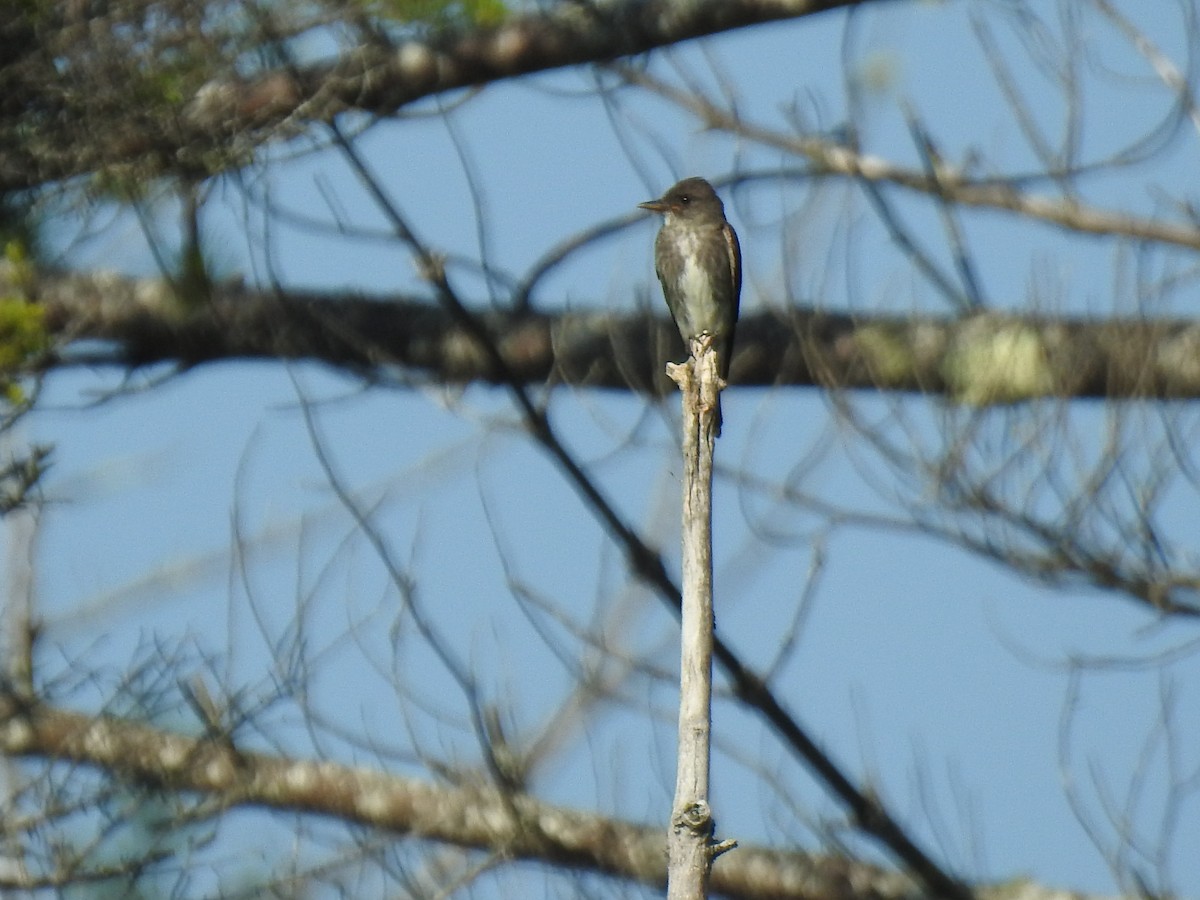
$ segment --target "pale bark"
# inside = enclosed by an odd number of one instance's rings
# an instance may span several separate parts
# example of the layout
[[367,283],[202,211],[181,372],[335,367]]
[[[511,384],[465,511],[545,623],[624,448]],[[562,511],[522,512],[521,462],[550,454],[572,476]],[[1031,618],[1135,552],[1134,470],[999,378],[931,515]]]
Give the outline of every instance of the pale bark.
[[[662,828],[540,802],[528,794],[503,791],[484,781],[454,785],[433,783],[371,769],[318,760],[296,759],[240,750],[232,738],[192,737],[111,716],[92,716],[0,695],[0,754],[86,765],[147,789],[191,792],[227,807],[254,807],[332,817],[349,824],[481,850],[501,850],[508,859],[524,859],[611,875],[647,884],[665,885],[667,870]],[[825,900],[834,896],[900,900],[913,894],[913,883],[901,874],[836,857],[748,846],[729,856],[713,879],[713,891],[741,897]],[[54,875],[20,875],[0,867],[0,886],[27,887],[54,883]],[[85,872],[73,871],[71,879],[87,878]]]
[[713,641],[712,502],[714,438],[714,414],[719,394],[716,353],[712,351],[711,342],[703,337],[692,342],[692,358],[682,365],[671,366],[668,371],[681,390],[683,412],[681,421],[684,468],[682,504],[682,558],[680,698],[678,724],[677,776],[668,837],[668,900],[696,900],[707,896],[713,856],[714,817],[709,802]]

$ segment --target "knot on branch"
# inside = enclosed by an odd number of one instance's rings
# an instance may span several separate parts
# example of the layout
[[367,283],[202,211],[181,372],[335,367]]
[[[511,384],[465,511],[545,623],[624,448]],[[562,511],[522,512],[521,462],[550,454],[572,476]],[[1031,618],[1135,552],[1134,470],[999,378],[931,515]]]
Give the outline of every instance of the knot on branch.
[[715,830],[715,824],[709,804],[703,800],[697,800],[684,806],[675,817],[673,824],[676,829],[686,829],[694,834],[710,839]]

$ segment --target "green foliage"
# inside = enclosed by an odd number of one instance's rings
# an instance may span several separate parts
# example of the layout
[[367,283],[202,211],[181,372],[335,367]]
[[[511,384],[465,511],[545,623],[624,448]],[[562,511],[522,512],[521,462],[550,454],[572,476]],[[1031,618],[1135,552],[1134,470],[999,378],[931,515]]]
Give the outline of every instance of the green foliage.
[[469,23],[476,25],[486,26],[499,24],[507,16],[507,10],[502,0],[465,0],[458,5],[462,7],[463,13]]
[[[31,364],[44,355],[50,345],[42,307],[28,302],[22,295],[0,296],[0,397],[10,405],[16,405],[25,401],[25,393],[16,377],[29,369]],[[17,241],[9,241],[5,246],[6,280],[9,290],[18,289],[27,276],[28,262],[25,258],[22,246]]]
[[33,285],[34,277],[34,265],[29,252],[29,243],[21,236],[0,235],[4,245],[4,284],[9,291],[14,290],[27,296]]
[[436,28],[475,26],[486,26],[498,24],[506,17],[507,10],[502,0],[368,0],[368,7],[373,13],[392,20],[408,23],[420,23]]
[[39,258],[40,250],[40,220],[36,210],[36,200],[26,196],[0,196],[0,245],[3,249],[3,256],[11,266],[20,267],[22,271],[31,274],[33,262]]

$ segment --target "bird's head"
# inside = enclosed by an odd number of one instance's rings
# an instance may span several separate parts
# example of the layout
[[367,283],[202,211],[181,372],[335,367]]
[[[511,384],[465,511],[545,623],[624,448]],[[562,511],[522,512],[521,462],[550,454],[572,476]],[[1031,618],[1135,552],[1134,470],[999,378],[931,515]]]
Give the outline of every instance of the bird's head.
[[716,211],[718,219],[723,219],[724,213],[722,202],[709,182],[699,177],[690,177],[679,182],[670,188],[661,198],[639,204],[639,207],[671,217],[690,218],[694,216],[701,216]]

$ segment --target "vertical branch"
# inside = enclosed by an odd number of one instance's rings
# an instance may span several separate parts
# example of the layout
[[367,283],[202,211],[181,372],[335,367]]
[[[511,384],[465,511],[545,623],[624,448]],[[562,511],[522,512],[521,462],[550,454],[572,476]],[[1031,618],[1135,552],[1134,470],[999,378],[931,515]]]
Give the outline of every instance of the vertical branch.
[[[37,618],[34,611],[36,542],[38,537],[40,507],[37,498],[25,498],[18,507],[7,512],[4,519],[7,541],[4,549],[6,578],[6,597],[0,609],[0,657],[3,661],[0,678],[6,690],[14,691],[26,698],[34,697],[34,644],[38,629]],[[4,435],[4,445],[14,443],[12,435]]]
[[712,581],[712,497],[715,412],[720,384],[717,369],[717,354],[711,350],[711,340],[706,335],[692,342],[693,357],[687,363],[667,368],[682,392],[684,472],[682,528],[682,578],[680,704],[678,730],[677,779],[668,839],[668,900],[689,900],[706,897],[712,860],[718,853],[733,847],[733,842],[717,845],[713,843],[714,821],[708,801],[711,736],[711,694],[714,619]]
[[[4,551],[6,599],[0,606],[0,645],[3,663],[0,669],[0,692],[7,698],[28,702],[34,695],[34,642],[38,631],[34,612],[36,543],[39,536],[39,506],[37,498],[27,498],[17,508],[9,510],[4,517],[6,544]],[[28,775],[17,761],[6,755],[0,762],[0,820],[13,825],[2,829],[3,835],[0,839],[0,866],[19,879],[30,876],[25,835],[38,826],[24,827],[16,823],[31,821],[30,809],[23,807],[22,798],[26,795]],[[7,450],[17,442],[12,432],[0,433],[0,441]]]

